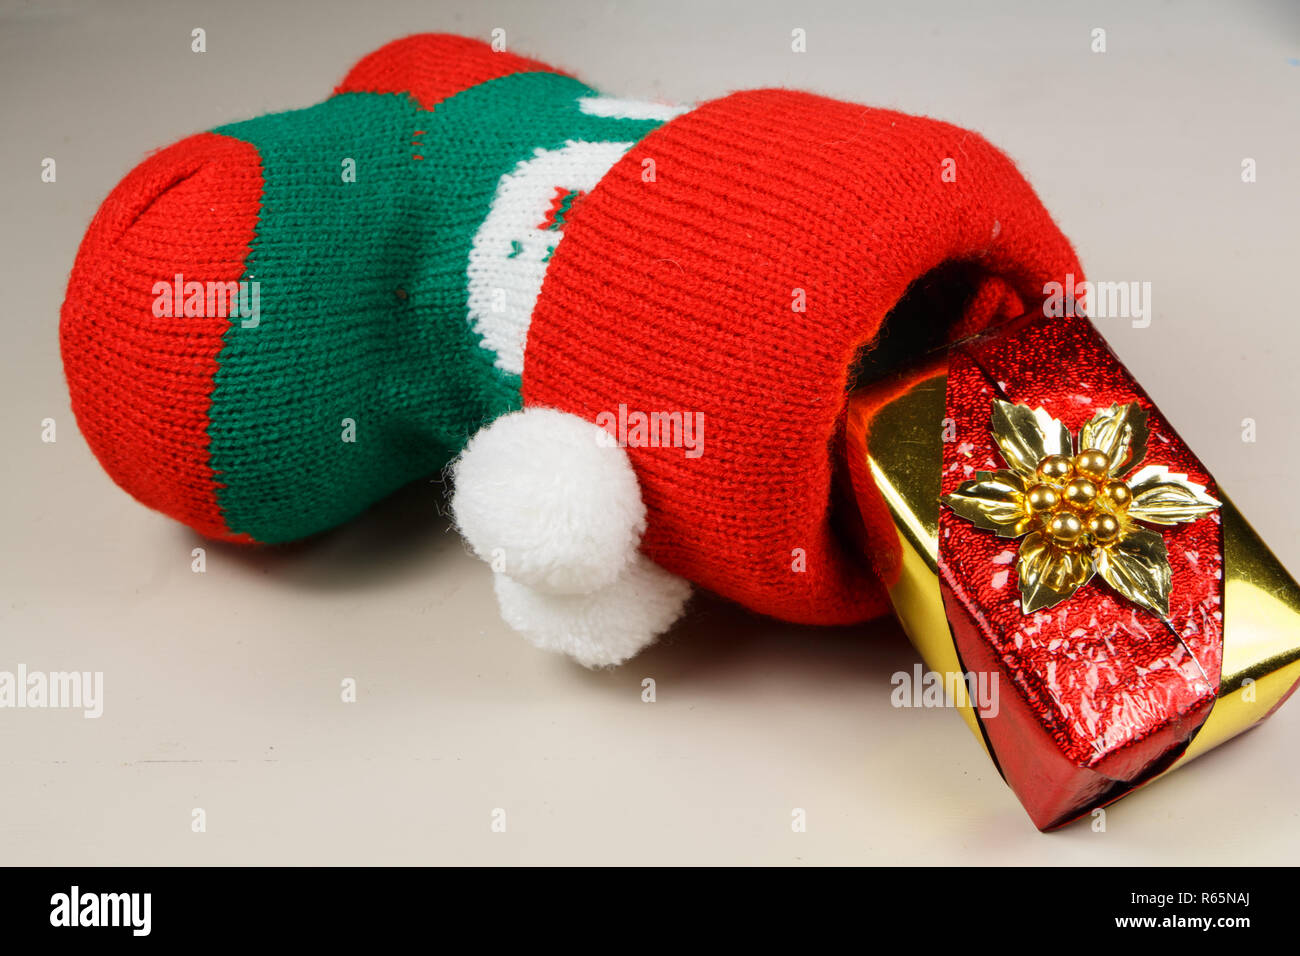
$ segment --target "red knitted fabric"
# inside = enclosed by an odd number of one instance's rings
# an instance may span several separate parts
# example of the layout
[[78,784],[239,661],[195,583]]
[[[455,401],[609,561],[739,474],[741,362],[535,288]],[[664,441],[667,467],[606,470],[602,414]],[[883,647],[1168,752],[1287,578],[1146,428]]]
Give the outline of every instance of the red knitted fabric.
[[[230,321],[228,317],[154,316],[155,283],[180,275],[199,284],[237,282],[245,277],[249,254],[258,230],[265,181],[262,160],[255,145],[214,132],[192,136],[152,155],[125,177],[104,201],[79,248],[61,313],[60,342],[73,410],[90,447],[112,479],[140,501],[212,537],[249,542],[250,535],[231,531],[217,501],[223,478],[214,474],[210,458],[214,380]],[[559,72],[536,61],[508,53],[493,53],[485,43],[464,37],[419,35],[393,41],[357,62],[337,91],[408,94],[427,109],[465,89],[518,72]],[[338,161],[331,152],[328,164],[304,149],[303,164],[315,172]]]
[[257,224],[262,191],[261,162],[254,147],[210,132],[185,139],[147,159],[122,180],[99,210],[80,246],[61,314],[60,344],[74,412],[89,446],[116,482],[141,501],[213,537],[246,540],[229,532],[216,501],[218,481],[209,462],[209,410],[218,354],[230,320],[226,317],[155,317],[153,284],[177,274],[201,282],[235,282],[241,278]]
[[[885,610],[882,588],[832,512],[834,479],[850,368],[913,283],[940,268],[964,276],[964,298],[951,309],[900,309],[899,320],[943,324],[956,336],[1017,312],[1050,281],[1081,274],[1071,248],[1009,160],[975,134],[946,124],[798,93],[768,90],[733,94],[654,127],[626,119],[630,150],[586,195],[562,198],[563,237],[549,259],[523,355],[523,400],[594,418],[604,411],[703,413],[703,455],[687,457],[681,447],[630,447],[650,521],[641,548],[665,568],[761,612],[800,622],[845,624]],[[214,425],[213,390],[229,318],[155,318],[153,283],[177,273],[199,283],[239,281],[255,248],[282,249],[268,238],[289,221],[317,222],[310,204],[259,223],[272,168],[241,135],[264,136],[282,176],[308,204],[338,199],[315,178],[345,153],[311,139],[317,129],[300,119],[239,134],[194,136],[145,161],[109,196],[82,244],[64,307],[60,338],[75,412],[91,447],[115,480],[142,501],[212,536],[233,537],[217,504],[238,482],[213,473],[209,450],[235,433]],[[458,37],[420,36],[392,42],[354,66],[337,92],[406,94],[463,133],[481,112],[457,111],[448,99],[485,104],[513,73],[557,73],[543,64]],[[410,155],[412,135],[438,136],[439,125],[401,116],[375,133],[392,156],[370,166],[405,194],[441,178],[448,205],[457,171]],[[530,112],[518,109],[521,132],[496,119],[475,135],[494,141],[502,174],[533,153]],[[382,309],[426,308],[435,297],[411,300],[407,287],[468,268],[458,250],[432,273],[408,276]],[[583,130],[614,121],[583,110],[624,108],[591,93],[594,104],[535,102]],[[494,199],[481,182],[481,197],[456,214],[470,237]],[[272,313],[292,320],[295,309],[274,310],[274,296],[298,288],[279,272],[262,276]],[[452,310],[438,319],[449,330],[464,320],[458,288],[447,287]],[[469,384],[463,400],[470,430],[484,422]],[[521,104],[557,84],[516,83]],[[395,115],[406,107],[358,100],[354,107]],[[311,474],[318,484],[334,487],[327,456]],[[415,227],[392,250],[420,249]],[[363,210],[382,218],[391,190]],[[285,260],[281,271],[311,270],[311,261]],[[305,341],[302,362],[329,352]],[[317,384],[337,382],[316,366]]]
[[507,52],[494,53],[481,41],[461,36],[419,34],[393,41],[363,58],[351,69],[334,93],[408,93],[425,109],[432,109],[440,102],[464,90],[485,82],[519,72],[563,73],[543,63]]
[[[704,412],[706,427],[703,455],[687,460],[679,448],[629,448],[650,518],[642,549],[663,567],[758,611],[796,622],[831,624],[859,621],[886,611],[884,593],[862,557],[843,542],[831,514],[832,484],[850,367],[913,282],[944,263],[967,263],[980,274],[952,331],[969,332],[1020,311],[1049,282],[1080,271],[1072,249],[1010,160],[974,133],[940,122],[789,91],[740,92],[699,107],[650,134],[624,157],[574,211],[549,268],[528,335],[524,380],[525,403],[556,407],[589,418],[624,404],[634,410]],[[955,159],[956,182],[943,181],[944,159]],[[645,160],[654,160],[654,181],[647,181]],[[807,311],[793,310],[800,289]]]

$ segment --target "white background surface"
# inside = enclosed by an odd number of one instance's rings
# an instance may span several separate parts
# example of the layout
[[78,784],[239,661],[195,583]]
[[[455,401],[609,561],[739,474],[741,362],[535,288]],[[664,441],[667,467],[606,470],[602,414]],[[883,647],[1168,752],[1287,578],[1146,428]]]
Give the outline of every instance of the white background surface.
[[[439,29],[482,36],[504,26],[512,49],[567,68],[606,93],[689,103],[750,86],[786,85],[945,119],[977,129],[1016,158],[1079,251],[1091,279],[1152,281],[1154,321],[1144,330],[1115,319],[1101,326],[1120,355],[1290,569],[1300,568],[1295,290],[1300,168],[1300,12],[1294,4],[951,4],[947,3],[434,3],[224,3],[0,4],[0,206],[2,210],[0,351],[0,669],[103,670],[106,711],[98,721],[67,711],[0,711],[0,861],[8,863],[1286,863],[1300,852],[1300,705],[1293,701],[1265,726],[1110,808],[1104,834],[1082,826],[1039,835],[953,712],[891,709],[889,677],[916,658],[893,622],[836,630],[788,627],[703,596],[666,642],[617,671],[593,674],[529,648],[497,620],[488,568],[469,556],[441,517],[436,486],[412,487],[347,528],[300,547],[260,553],[208,544],[207,574],[190,573],[194,534],[133,502],[101,472],[74,426],[58,359],[57,314],[74,251],[99,201],[147,151],[224,122],[319,102],[359,56],[404,33]],[[808,30],[808,53],[789,52],[791,28]],[[358,680],[359,702],[339,702],[342,678]],[[1090,53],[1090,30],[1107,29],[1108,53]],[[208,53],[189,52],[193,27],[207,29]],[[57,158],[57,184],[39,181],[43,157]],[[1258,183],[1240,182],[1242,158],[1258,160]],[[58,420],[58,443],[40,442],[43,418]],[[657,680],[658,703],[640,702],[642,678]],[[505,808],[509,832],[490,833],[490,813]],[[207,833],[190,832],[192,808],[207,811]],[[1258,421],[1258,442],[1240,441],[1244,417]],[[791,832],[793,807],[807,810],[808,832]]]

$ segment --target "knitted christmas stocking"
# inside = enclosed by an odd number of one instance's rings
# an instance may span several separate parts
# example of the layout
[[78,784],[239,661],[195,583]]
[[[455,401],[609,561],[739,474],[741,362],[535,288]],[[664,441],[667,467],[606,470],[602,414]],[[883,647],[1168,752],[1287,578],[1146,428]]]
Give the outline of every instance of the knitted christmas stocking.
[[942,123],[784,90],[741,92],[690,108],[606,98],[560,71],[462,37],[424,34],[393,42],[362,60],[320,106],[229,125],[182,141],[144,160],[110,195],[89,227],[73,269],[61,320],[61,344],[74,410],[89,444],[114,480],[141,501],[212,537],[265,544],[297,540],[344,522],[403,484],[454,463],[454,517],[475,552],[492,564],[504,618],[538,645],[566,651],[587,665],[619,663],[677,618],[692,581],[762,613],[797,622],[847,624],[885,612],[887,603],[855,540],[852,513],[835,509],[836,444],[852,369],[887,337],[934,339],[968,333],[1019,312],[1049,282],[1080,271],[1071,248],[1011,161],[974,133]]

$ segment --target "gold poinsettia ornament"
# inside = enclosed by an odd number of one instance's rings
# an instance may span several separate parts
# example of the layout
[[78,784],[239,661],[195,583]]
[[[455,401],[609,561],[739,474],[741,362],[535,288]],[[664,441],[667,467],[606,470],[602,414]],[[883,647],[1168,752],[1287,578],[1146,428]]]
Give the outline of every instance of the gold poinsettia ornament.
[[1172,576],[1162,535],[1141,525],[1170,526],[1198,519],[1221,506],[1204,487],[1162,465],[1146,465],[1125,479],[1145,458],[1148,438],[1147,414],[1136,402],[1097,411],[1079,432],[1077,446],[1069,429],[1044,410],[997,400],[992,414],[991,433],[1008,468],[981,472],[941,499],[951,510],[978,527],[1012,539],[1024,536],[1017,563],[1022,610],[1026,614],[1064,602],[1097,573],[1119,594],[1167,619]]

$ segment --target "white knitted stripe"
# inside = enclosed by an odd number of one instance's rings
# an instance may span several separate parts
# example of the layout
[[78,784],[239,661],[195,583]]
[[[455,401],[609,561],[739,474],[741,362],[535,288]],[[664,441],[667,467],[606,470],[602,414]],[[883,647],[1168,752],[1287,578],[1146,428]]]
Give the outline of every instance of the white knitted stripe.
[[495,366],[522,376],[525,343],[529,321],[544,279],[547,261],[562,237],[562,230],[541,229],[558,189],[589,191],[633,144],[629,142],[569,142],[554,151],[540,148],[501,178],[489,212],[475,236],[468,259],[468,314],[473,329],[481,338],[481,345],[496,354]]
[[[493,353],[495,367],[522,376],[527,329],[544,279],[547,264],[563,234],[563,229],[543,228],[558,190],[588,193],[633,144],[614,132],[609,140],[571,141],[556,149],[539,148],[501,177],[489,210],[472,243],[467,265],[469,321],[482,346]],[[605,96],[578,97],[576,108],[585,115],[615,120],[665,122],[688,111],[692,107],[650,103]],[[641,128],[633,136],[645,134]]]
[[578,101],[580,110],[585,114],[603,117],[621,119],[668,121],[688,111],[692,107],[675,105],[644,102],[613,97],[582,97]]

